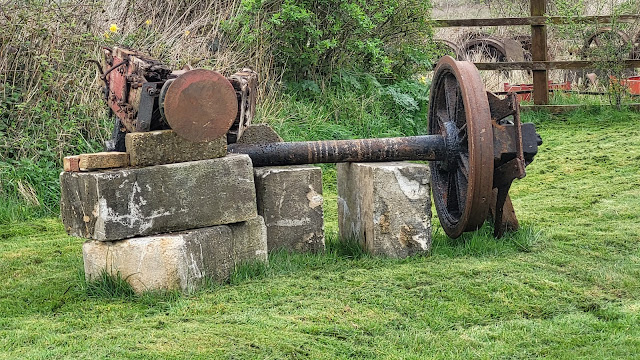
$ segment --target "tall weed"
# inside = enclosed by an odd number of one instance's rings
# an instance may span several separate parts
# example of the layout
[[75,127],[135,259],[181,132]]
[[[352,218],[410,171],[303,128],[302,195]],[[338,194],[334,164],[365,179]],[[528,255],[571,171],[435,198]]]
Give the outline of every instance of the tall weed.
[[70,0],[62,2],[46,1],[10,1],[0,3],[0,223],[18,218],[50,214],[57,211],[59,196],[58,176],[63,156],[80,153],[101,151],[103,141],[110,135],[111,121],[106,116],[106,108],[101,98],[101,83],[97,77],[95,66],[86,61],[102,58],[101,47],[121,44],[139,49],[161,59],[177,69],[186,63],[198,67],[215,67],[219,70],[229,72],[236,70],[244,60],[230,55],[217,32],[218,23],[235,13],[239,0],[214,0],[187,2],[178,0],[141,2],[117,1],[111,2]]

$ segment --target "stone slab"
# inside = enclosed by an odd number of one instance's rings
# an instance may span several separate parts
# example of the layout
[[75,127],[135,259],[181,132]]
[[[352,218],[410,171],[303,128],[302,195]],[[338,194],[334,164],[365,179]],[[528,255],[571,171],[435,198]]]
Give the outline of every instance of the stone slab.
[[254,218],[241,223],[231,224],[228,225],[232,232],[232,236],[234,244],[233,249],[233,253],[234,263],[236,266],[248,263],[254,262],[258,260],[266,262],[267,258],[268,245],[267,230],[263,216],[258,216]]
[[88,171],[104,169],[129,167],[129,155],[125,152],[98,152],[100,153],[79,154],[79,162],[78,166],[81,171]]
[[341,241],[357,240],[367,252],[373,255],[380,255],[397,258],[402,258],[431,250],[431,224],[430,175],[428,165],[403,162],[389,162],[387,163],[345,163],[337,165],[338,197],[338,222]]
[[284,140],[267,124],[252,124],[245,128],[240,138],[237,141],[238,144],[249,144],[253,145],[273,143],[277,142],[281,142]]
[[267,228],[269,251],[284,249],[297,252],[314,252],[325,251],[322,185],[322,172],[319,167],[304,165],[296,166],[262,167],[254,168],[258,213],[264,217]]
[[60,175],[61,187],[61,212],[63,224],[70,235],[104,241],[114,240],[239,222],[254,218],[257,214],[253,170],[250,158],[245,155],[231,155],[222,158],[149,167],[112,170],[82,173],[64,172]]
[[125,145],[132,166],[148,166],[211,159],[222,157],[227,154],[226,144],[226,135],[212,141],[199,143],[189,141],[180,137],[172,130],[160,130],[156,131],[128,133],[125,138]]
[[113,276],[119,275],[129,283],[137,293],[152,290],[181,290],[187,293],[195,290],[207,281],[225,282],[237,266],[249,262],[267,262],[266,230],[263,219],[259,216],[245,222],[204,228],[171,234],[166,234],[108,242],[90,240],[83,243],[83,252],[85,275],[87,281],[96,280],[104,272]]

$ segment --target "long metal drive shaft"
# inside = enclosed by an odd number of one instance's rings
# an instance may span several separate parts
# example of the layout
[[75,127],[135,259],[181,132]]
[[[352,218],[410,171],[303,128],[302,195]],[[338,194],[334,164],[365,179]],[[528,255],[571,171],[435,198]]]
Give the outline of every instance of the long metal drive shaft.
[[434,161],[445,160],[447,150],[443,135],[424,135],[422,136],[367,139],[288,142],[272,143],[259,145],[231,144],[227,147],[229,152],[247,154],[252,160],[254,166],[271,166],[350,162],[379,162],[413,160]]

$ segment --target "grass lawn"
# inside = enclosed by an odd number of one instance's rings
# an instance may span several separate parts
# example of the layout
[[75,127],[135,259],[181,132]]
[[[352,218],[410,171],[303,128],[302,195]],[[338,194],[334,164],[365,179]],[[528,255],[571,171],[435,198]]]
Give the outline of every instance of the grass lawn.
[[200,358],[204,359],[285,358],[395,358],[399,359],[450,358],[640,358],[640,114],[607,110],[553,116],[526,112],[523,120],[536,122],[545,142],[525,179],[515,182],[511,195],[523,229],[517,233],[496,241],[487,227],[454,241],[445,237],[435,218],[432,255],[396,260],[369,257],[336,244],[335,185],[330,184],[333,168],[325,166],[325,198],[329,249],[324,256],[273,254],[268,267],[254,266],[239,270],[228,285],[215,286],[193,294],[106,295],[84,283],[82,271],[81,239],[67,237],[58,218],[0,225],[0,358]]

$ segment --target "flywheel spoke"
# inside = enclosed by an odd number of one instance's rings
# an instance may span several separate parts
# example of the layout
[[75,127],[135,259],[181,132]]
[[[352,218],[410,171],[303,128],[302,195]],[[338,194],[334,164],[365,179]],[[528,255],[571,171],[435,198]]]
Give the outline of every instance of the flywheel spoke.
[[455,177],[457,182],[457,186],[458,192],[457,191],[458,204],[458,208],[460,213],[462,213],[465,207],[467,192],[467,187],[468,183],[466,178],[464,174],[462,173],[462,169],[458,167],[455,171]]
[[457,106],[455,112],[455,121],[456,125],[460,130],[464,126],[466,126],[467,122],[466,116],[464,108],[464,103],[462,99],[462,94],[460,89],[458,86],[456,94],[457,100]]
[[467,141],[468,139],[467,125],[466,123],[459,129],[458,134],[458,143],[465,148],[466,148]]
[[442,131],[444,128],[444,123],[448,121],[448,116],[446,110],[447,109],[440,109],[436,112],[439,129],[437,130]]
[[466,154],[460,152],[458,158],[458,162],[459,168],[463,176],[468,180],[469,170],[469,160]]
[[447,207],[452,214],[456,214],[460,207],[458,196],[458,183],[455,170],[448,173],[447,200]]
[[458,133],[458,137],[462,136],[464,134],[466,137],[467,126],[466,122],[459,128]]
[[458,102],[459,94],[460,90],[455,78],[450,75],[445,78],[445,96],[446,100],[447,112],[449,120],[457,122],[457,114]]

